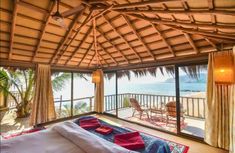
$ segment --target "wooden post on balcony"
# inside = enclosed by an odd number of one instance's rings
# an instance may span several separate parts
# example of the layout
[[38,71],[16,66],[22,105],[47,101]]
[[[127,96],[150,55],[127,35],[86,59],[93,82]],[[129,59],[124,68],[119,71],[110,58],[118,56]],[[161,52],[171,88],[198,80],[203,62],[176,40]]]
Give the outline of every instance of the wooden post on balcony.
[[92,111],[92,97],[89,98],[90,107],[90,111]]
[[60,116],[61,115],[61,111],[62,103],[62,95],[60,95],[60,99],[59,112]]

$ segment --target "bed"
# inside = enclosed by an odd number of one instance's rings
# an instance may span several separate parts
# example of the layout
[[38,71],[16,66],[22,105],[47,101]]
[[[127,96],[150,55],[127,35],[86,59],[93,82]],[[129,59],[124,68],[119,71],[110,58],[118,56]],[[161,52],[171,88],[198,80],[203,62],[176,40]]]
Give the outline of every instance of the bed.
[[85,130],[79,126],[79,120],[86,118],[90,118],[92,116],[83,117],[73,121],[68,121],[57,124],[48,129],[44,130],[38,132],[20,136],[5,140],[2,140],[1,145],[1,153],[62,153],[135,153],[139,152],[144,153],[169,153],[171,152],[167,143],[161,140],[155,139],[150,139],[142,135],[141,135],[147,146],[144,149],[136,150],[135,151],[126,149],[114,143],[113,142],[113,136],[116,134],[130,132],[130,130],[123,128],[117,127],[109,124],[101,120],[100,119],[101,124],[111,126],[114,130],[112,134],[106,135],[102,135],[97,133],[93,130]]

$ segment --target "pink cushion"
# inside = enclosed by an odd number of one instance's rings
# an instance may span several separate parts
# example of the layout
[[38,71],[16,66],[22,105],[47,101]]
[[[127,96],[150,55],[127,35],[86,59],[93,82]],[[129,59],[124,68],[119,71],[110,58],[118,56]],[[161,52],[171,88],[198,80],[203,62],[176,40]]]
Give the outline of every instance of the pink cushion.
[[114,143],[115,143],[125,148],[132,150],[141,149],[145,147],[144,141],[143,140],[139,133],[140,132],[129,132],[131,133],[119,134],[114,136]]

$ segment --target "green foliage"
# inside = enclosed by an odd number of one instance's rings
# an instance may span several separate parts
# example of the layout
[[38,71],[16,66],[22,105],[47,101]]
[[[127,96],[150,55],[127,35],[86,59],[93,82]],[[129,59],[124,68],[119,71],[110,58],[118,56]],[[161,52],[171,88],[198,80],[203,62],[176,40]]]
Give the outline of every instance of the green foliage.
[[[89,106],[88,108],[87,103],[83,102],[78,102],[80,103],[76,103],[73,108],[73,114],[75,115],[82,114],[89,111]],[[60,116],[61,118],[70,116],[71,114],[71,104],[66,104],[62,106],[61,111],[61,113],[58,109],[57,112],[57,116]]]
[[[28,116],[30,111],[30,107],[29,106],[32,99],[34,84],[34,71],[30,69],[26,70],[14,70],[1,68],[0,71],[0,91],[4,96],[5,103],[7,102],[9,94],[12,97],[16,104],[17,112],[17,116],[19,117],[23,117]],[[9,89],[13,88],[17,90],[17,92],[20,96],[20,100],[17,99],[15,93]]]
[[123,106],[124,108],[129,107],[130,107],[130,102],[128,97],[124,97],[123,102]]

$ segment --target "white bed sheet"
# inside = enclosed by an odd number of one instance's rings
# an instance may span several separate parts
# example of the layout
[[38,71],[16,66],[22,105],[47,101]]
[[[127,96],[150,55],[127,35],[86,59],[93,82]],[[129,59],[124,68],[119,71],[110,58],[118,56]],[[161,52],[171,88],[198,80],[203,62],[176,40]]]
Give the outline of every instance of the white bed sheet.
[[56,125],[49,129],[25,135],[20,136],[6,140],[2,140],[0,145],[1,153],[136,153],[124,148],[103,139],[83,129],[74,123],[69,121],[68,122],[64,122]]

